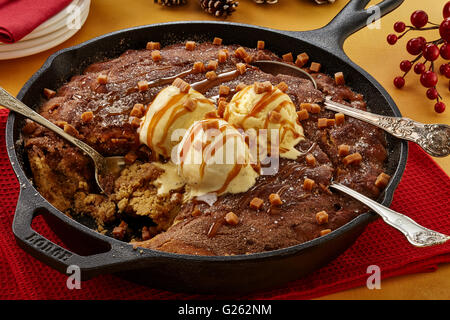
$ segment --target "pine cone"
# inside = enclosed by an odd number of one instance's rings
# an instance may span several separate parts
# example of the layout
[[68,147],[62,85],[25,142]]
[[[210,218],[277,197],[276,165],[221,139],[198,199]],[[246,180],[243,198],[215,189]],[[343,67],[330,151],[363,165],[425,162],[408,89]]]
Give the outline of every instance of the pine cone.
[[204,11],[209,13],[217,17],[225,17],[229,15],[236,10],[237,5],[238,7],[238,2],[235,0],[199,0],[201,7]]
[[154,3],[161,4],[159,5],[166,6],[177,6],[186,4],[187,0],[154,0]]

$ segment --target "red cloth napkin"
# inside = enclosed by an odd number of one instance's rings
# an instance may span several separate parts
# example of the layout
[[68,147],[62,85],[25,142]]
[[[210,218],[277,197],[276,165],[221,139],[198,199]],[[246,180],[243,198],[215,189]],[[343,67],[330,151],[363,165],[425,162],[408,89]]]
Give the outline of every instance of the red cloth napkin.
[[[2,231],[0,235],[0,299],[195,299],[214,298],[214,296],[190,295],[153,289],[125,281],[113,275],[105,275],[81,283],[81,290],[69,290],[66,286],[66,276],[50,268],[28,255],[17,246],[11,228],[19,187],[7,156],[4,136],[7,111],[3,109],[0,113],[0,226]],[[403,274],[436,270],[439,263],[450,262],[450,243],[427,248],[415,248],[408,243],[404,236],[378,219],[370,225],[351,247],[328,265],[304,278],[290,283],[282,288],[237,298],[262,299],[300,299],[313,298],[359,286],[365,286],[368,277],[367,270],[368,265],[376,265],[380,267],[382,279]],[[422,225],[446,234],[450,234],[450,179],[435,162],[416,145],[410,143],[410,151],[406,170],[402,180],[395,194],[391,208],[408,215]],[[33,222],[33,228],[51,240],[59,242],[44,221]]]
[[41,24],[59,12],[70,4],[74,0],[47,0],[43,1],[33,0],[0,0],[0,42],[11,43],[17,42],[32,31]]

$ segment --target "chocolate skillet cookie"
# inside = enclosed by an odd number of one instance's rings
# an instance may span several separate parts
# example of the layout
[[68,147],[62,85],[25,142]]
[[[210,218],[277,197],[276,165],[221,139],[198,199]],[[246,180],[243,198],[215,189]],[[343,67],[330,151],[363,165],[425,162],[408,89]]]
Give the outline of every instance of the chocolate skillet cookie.
[[[158,42],[149,42],[145,49],[127,51],[117,58],[92,64],[80,75],[74,76],[57,90],[45,89],[40,114],[91,146],[105,156],[122,155],[126,156],[127,166],[116,181],[110,196],[99,193],[93,175],[93,165],[81,151],[48,130],[32,122],[27,122],[23,129],[24,143],[32,171],[34,184],[42,195],[59,210],[84,223],[94,222],[96,230],[139,247],[171,252],[200,255],[235,255],[268,251],[295,245],[324,235],[338,228],[367,210],[362,204],[344,195],[330,192],[328,186],[332,178],[374,199],[388,183],[389,176],[385,174],[386,142],[382,131],[364,122],[325,110],[320,104],[328,94],[333,100],[366,111],[366,104],[362,95],[354,92],[347,86],[342,73],[330,76],[320,72],[321,65],[302,53],[295,57],[289,52],[281,57],[266,49],[263,41],[258,41],[256,49],[222,44],[221,39],[215,38],[213,42],[197,43],[190,41],[161,48]],[[278,173],[268,175],[261,174],[261,165],[235,165],[221,169],[203,166],[197,182],[194,167],[176,165],[171,162],[170,151],[176,144],[186,145],[187,136],[199,126],[233,131],[230,139],[245,145],[246,140],[237,133],[237,129],[256,128],[275,128],[280,131],[281,145]],[[295,64],[311,73],[318,83],[318,90],[307,80],[284,75],[272,76],[251,65],[255,60],[275,60]],[[168,139],[177,127],[187,128],[187,133],[174,143]],[[214,201],[202,199],[203,191],[216,191]],[[152,80],[166,78],[163,82]]]

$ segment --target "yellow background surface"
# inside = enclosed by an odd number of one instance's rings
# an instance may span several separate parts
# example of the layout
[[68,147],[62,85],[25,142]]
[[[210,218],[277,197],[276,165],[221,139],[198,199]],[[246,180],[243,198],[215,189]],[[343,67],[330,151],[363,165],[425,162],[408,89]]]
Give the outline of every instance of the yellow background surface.
[[[442,19],[442,8],[446,1],[442,0],[407,0],[393,12],[381,20],[379,29],[364,29],[354,34],[345,42],[344,49],[350,58],[366,70],[384,86],[395,101],[404,116],[426,123],[443,123],[450,124],[450,103],[449,80],[440,75],[438,87],[439,91],[447,105],[446,113],[438,115],[433,110],[434,102],[428,100],[425,95],[426,89],[420,85],[418,76],[412,72],[406,77],[406,86],[401,90],[394,88],[392,81],[395,76],[402,74],[398,67],[402,59],[411,59],[405,48],[408,37],[402,38],[396,46],[389,46],[386,42],[386,34],[393,32],[392,26],[395,21],[401,20],[409,24],[409,18],[412,11],[419,9],[426,10],[432,22],[439,23]],[[49,55],[56,51],[82,42],[97,36],[120,29],[141,25],[164,22],[190,20],[219,20],[201,11],[196,0],[189,0],[187,5],[176,8],[165,8],[154,4],[152,0],[93,0],[89,17],[81,30],[74,36],[57,47],[29,57],[0,61],[0,85],[15,95],[32,74],[38,70]],[[318,6],[311,0],[281,0],[275,5],[257,5],[251,0],[240,0],[238,9],[227,21],[246,23],[277,29],[298,31],[318,28],[329,22],[348,1],[338,0],[334,4]],[[435,272],[409,275],[383,280],[381,284],[381,290],[370,290],[365,287],[357,288],[323,297],[331,299],[450,299],[450,265],[443,265]],[[450,174],[450,157],[435,159],[446,172]],[[435,30],[419,33],[431,40],[439,37]],[[380,1],[371,1],[369,5],[375,4]]]

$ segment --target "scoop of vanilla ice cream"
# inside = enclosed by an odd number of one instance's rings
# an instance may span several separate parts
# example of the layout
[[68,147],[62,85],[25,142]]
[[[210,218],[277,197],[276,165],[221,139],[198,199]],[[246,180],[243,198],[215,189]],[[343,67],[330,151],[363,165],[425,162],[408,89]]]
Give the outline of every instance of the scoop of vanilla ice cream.
[[275,144],[276,142],[270,140],[273,135],[270,129],[276,129],[278,132],[279,153],[281,157],[293,159],[297,158],[300,152],[294,148],[304,137],[303,129],[297,121],[298,117],[295,106],[289,96],[276,87],[269,85],[265,91],[258,93],[257,84],[253,84],[246,87],[234,95],[224,112],[224,119],[234,126],[245,130],[254,129],[258,131],[260,129],[267,129],[267,135],[262,139],[263,136],[258,133],[258,143],[268,149],[271,143]]
[[214,104],[200,93],[192,89],[185,93],[181,92],[178,87],[171,85],[160,91],[151,104],[141,122],[139,137],[141,143],[145,144],[155,152],[166,157],[170,157],[172,153],[172,148],[179,143],[183,136],[186,129],[190,127],[194,121],[202,119],[206,113],[216,110]]
[[220,119],[207,119],[194,122],[188,130],[178,147],[178,156],[177,160],[178,172],[182,179],[186,184],[186,190],[189,198],[212,193],[219,195],[226,193],[235,193],[244,192],[251,188],[255,183],[258,173],[252,168],[252,159],[242,134],[236,129],[225,121]]

